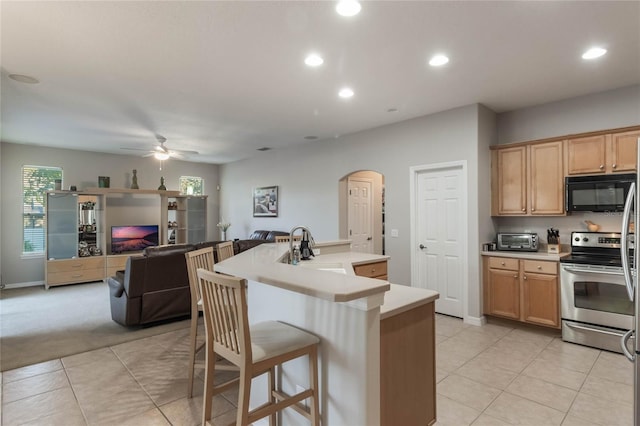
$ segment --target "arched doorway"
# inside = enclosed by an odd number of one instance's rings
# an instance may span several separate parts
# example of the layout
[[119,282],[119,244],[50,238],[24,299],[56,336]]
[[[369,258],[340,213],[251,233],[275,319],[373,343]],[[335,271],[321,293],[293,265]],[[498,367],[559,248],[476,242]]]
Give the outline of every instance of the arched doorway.
[[384,176],[377,172],[369,170],[353,171],[339,180],[339,238],[352,240],[352,250],[380,254],[385,254],[384,225]]

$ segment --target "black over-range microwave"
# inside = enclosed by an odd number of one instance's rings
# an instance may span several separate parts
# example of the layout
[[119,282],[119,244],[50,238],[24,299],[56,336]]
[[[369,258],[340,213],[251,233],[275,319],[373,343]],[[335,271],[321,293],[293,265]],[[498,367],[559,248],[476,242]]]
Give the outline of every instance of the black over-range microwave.
[[565,178],[565,190],[566,212],[619,212],[623,211],[625,202],[631,183],[636,181],[636,174],[607,174],[603,175],[568,177]]

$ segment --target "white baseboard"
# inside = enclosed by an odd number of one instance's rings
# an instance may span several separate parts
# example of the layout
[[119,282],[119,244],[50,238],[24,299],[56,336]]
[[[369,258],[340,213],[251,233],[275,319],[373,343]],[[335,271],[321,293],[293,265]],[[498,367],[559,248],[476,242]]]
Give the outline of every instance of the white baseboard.
[[44,281],[35,281],[33,282],[25,282],[19,283],[5,284],[4,290],[5,289],[10,289],[27,287],[40,286],[44,286]]
[[469,316],[464,319],[464,323],[476,326],[481,326],[486,325],[487,321],[485,316],[477,317],[473,317]]

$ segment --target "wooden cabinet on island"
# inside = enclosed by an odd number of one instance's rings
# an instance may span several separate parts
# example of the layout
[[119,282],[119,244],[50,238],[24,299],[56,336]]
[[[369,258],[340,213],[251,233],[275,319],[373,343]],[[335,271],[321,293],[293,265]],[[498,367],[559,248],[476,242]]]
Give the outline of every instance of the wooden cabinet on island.
[[379,261],[356,264],[353,265],[353,268],[355,275],[378,279],[387,280],[387,260]]
[[562,140],[544,143],[506,147],[492,147],[492,216],[521,216],[564,215],[564,184],[563,161],[563,147]]
[[558,261],[489,256],[484,256],[483,285],[484,311],[485,315],[491,315],[554,328],[560,328],[560,316],[558,266]]
[[569,138],[566,142],[567,175],[581,175],[629,172],[636,171],[637,141],[640,136],[640,129],[621,132],[598,134]]

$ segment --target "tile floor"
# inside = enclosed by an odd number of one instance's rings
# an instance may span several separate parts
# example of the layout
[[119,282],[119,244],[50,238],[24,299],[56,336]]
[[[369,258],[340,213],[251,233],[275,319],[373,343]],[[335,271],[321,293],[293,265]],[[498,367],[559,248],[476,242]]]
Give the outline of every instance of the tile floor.
[[[438,425],[500,426],[505,425],[608,425],[632,426],[632,366],[623,356],[562,342],[558,333],[518,327],[510,323],[491,323],[482,327],[464,325],[461,320],[438,315],[436,325]],[[188,328],[127,343],[4,372],[0,375],[2,404],[2,426],[21,425],[198,425],[201,418],[203,381],[198,378],[193,399],[186,399],[186,371],[188,352]],[[213,407],[215,424],[229,424],[235,417],[237,389],[216,397]]]

